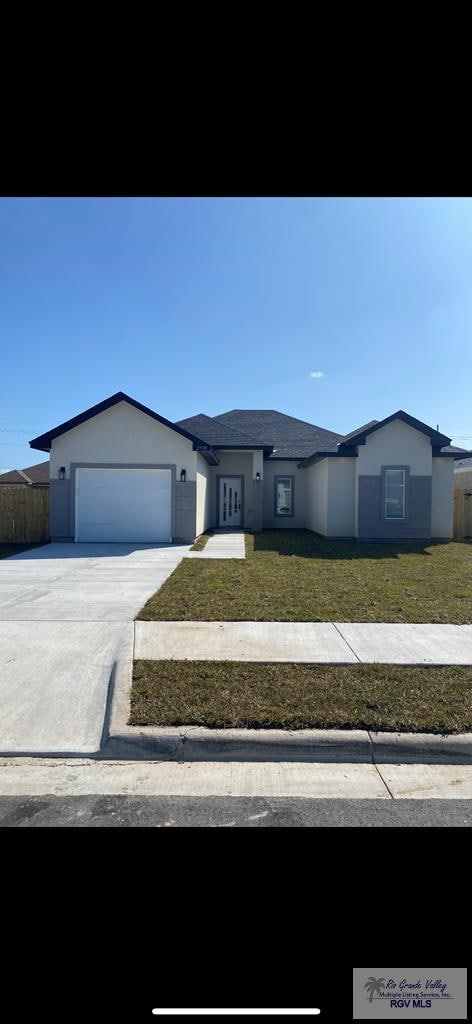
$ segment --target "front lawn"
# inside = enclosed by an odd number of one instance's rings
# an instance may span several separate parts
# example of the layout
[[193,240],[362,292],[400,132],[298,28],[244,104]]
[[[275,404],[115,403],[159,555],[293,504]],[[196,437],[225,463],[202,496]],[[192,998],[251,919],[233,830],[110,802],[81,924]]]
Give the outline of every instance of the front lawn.
[[274,530],[246,536],[246,560],[184,559],[162,587],[145,605],[137,617],[146,620],[195,620],[315,621],[472,623],[472,541],[396,544],[331,541],[304,530]]
[[472,732],[472,667],[411,667],[388,665],[323,666],[315,665],[264,663],[166,661],[143,661],[134,662],[130,725],[143,726],[206,726],[212,728],[333,728],[440,733]]

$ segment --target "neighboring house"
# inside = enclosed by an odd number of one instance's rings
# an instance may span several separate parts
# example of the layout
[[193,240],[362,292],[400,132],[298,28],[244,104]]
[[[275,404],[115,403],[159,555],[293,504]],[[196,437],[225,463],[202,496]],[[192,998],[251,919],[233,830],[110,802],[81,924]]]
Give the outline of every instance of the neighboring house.
[[454,489],[465,490],[472,489],[472,457],[455,460],[454,471]]
[[0,485],[17,486],[27,487],[28,486],[49,486],[49,472],[50,462],[48,461],[20,470],[13,470],[0,474]]
[[460,451],[452,446],[448,437],[400,410],[381,421],[373,421],[344,436],[273,410],[234,410],[211,417],[201,414],[173,423],[120,392],[30,442],[32,448],[50,453],[50,534],[53,539],[90,541],[166,542],[192,539],[211,527],[242,527],[256,531],[267,528],[307,528],[328,537],[385,540],[423,540],[453,537],[453,464]]

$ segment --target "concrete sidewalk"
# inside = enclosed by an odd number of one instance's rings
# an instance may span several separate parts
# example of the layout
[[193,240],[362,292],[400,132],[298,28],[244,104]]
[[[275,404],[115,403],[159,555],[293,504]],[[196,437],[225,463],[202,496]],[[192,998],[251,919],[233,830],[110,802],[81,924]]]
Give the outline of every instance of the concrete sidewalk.
[[472,665],[472,625],[426,624],[252,622],[203,622],[193,621],[153,622],[137,621],[135,625],[135,659],[237,661],[350,664],[357,663],[373,663],[415,665]]
[[114,761],[34,759],[6,759],[0,762],[0,797],[39,795],[43,796],[124,795],[190,797],[249,797],[354,800],[405,800],[472,799],[472,765],[369,765],[346,763],[331,764],[283,763],[225,763],[203,762],[190,765],[185,763]]
[[201,551],[189,551],[186,557],[195,558],[226,559],[242,559],[246,558],[245,551],[244,531],[233,531],[225,530],[220,532],[216,532],[210,537],[205,546]]

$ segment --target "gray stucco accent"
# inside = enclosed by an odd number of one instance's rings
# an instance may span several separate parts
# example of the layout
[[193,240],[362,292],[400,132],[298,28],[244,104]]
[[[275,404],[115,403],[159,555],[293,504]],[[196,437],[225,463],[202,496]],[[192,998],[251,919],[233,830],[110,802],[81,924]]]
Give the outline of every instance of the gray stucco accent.
[[70,496],[71,492],[69,479],[51,479],[49,491],[49,535],[51,539],[56,540],[65,539],[70,540],[72,536],[70,532]]
[[[96,462],[74,463],[70,462],[70,535],[74,540],[75,536],[75,517],[76,471],[83,468],[96,469],[165,469],[171,471],[171,534],[173,538],[176,534],[176,464],[125,463],[112,463]],[[192,536],[195,537],[195,530]]]
[[254,479],[253,482],[252,517],[252,530],[257,532],[263,529],[263,479]]
[[431,539],[431,514],[432,480],[431,476],[409,476],[409,487],[406,512],[408,517],[403,520],[386,520],[384,514],[384,496],[383,477],[379,475],[360,475],[359,479],[358,500],[358,539],[387,540],[414,540]]
[[234,479],[239,479],[241,482],[241,527],[244,527],[244,475],[240,474],[234,474],[230,472],[220,474],[216,474],[216,527],[220,529],[219,515],[220,480],[229,478]]
[[[274,492],[273,515],[278,519],[285,519],[294,518],[295,514],[295,476],[290,474],[281,474],[274,475]],[[281,479],[291,479],[291,512],[287,514],[281,514],[277,512],[277,481]]]
[[176,481],[175,488],[175,529],[172,534],[174,539],[184,540],[189,539],[194,540],[196,535],[196,482],[192,481],[184,482]]

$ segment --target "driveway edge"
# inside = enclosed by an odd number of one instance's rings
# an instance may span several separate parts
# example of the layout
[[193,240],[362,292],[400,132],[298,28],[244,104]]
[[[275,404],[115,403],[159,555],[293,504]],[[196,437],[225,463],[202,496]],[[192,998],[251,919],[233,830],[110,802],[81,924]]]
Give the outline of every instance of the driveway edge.
[[472,734],[447,735],[379,732],[364,730],[322,730],[210,729],[202,727],[137,727],[128,725],[133,664],[134,630],[123,641],[114,671],[107,733],[103,737],[103,744],[97,756],[104,759],[182,761],[220,761],[251,762],[276,761],[368,763],[416,763],[457,764],[472,763]]

